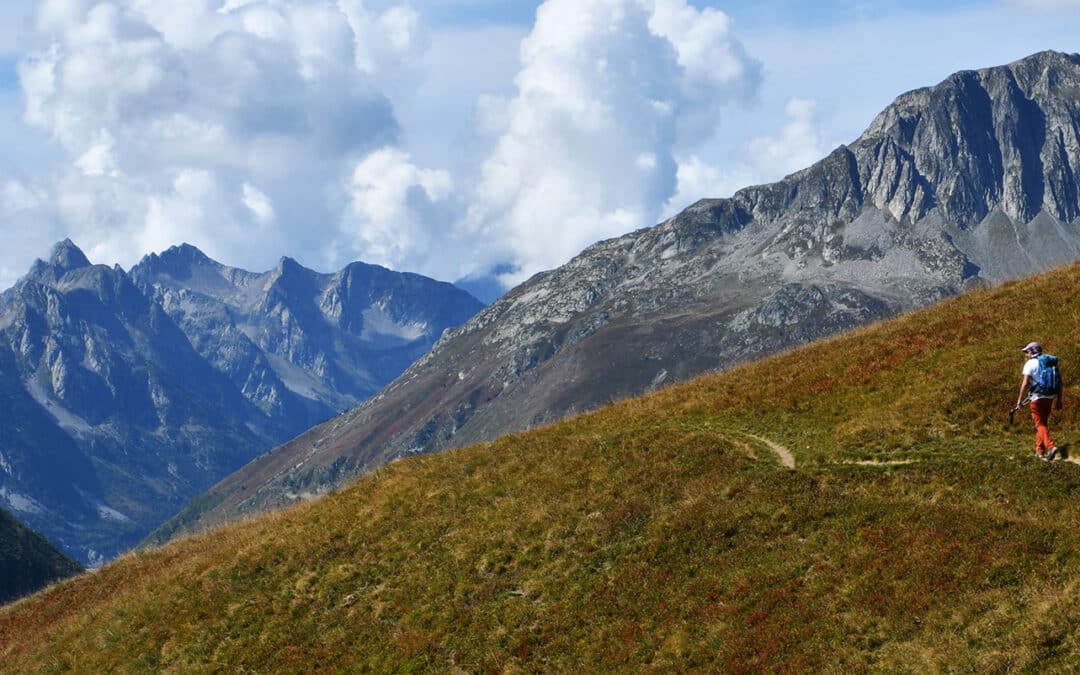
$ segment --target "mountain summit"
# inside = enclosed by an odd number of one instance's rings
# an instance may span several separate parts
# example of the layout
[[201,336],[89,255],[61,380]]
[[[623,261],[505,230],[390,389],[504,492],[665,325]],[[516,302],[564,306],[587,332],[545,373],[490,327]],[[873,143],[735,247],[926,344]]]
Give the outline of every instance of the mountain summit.
[[90,261],[81,250],[69,239],[65,239],[55,245],[52,251],[49,264],[57,271],[63,273],[77,269],[91,266]]
[[297,494],[322,490],[401,455],[457,447],[546,422],[710,370],[722,368],[935,301],[967,289],[1035,273],[1080,257],[1080,141],[1080,56],[1046,51],[1005,66],[954,74],[936,86],[905,93],[879,115],[859,139],[777,183],[743,189],[729,199],[704,199],[660,225],[596,244],[560,268],[534,276],[450,334],[392,384],[331,425],[323,425],[260,458],[213,489],[200,506],[194,504],[184,518],[210,523],[286,503]]
[[130,271],[93,264],[67,239],[56,245],[48,261],[37,260],[27,276],[0,296],[0,502],[74,558],[93,566],[134,544],[176,512],[189,499],[262,452],[367,397],[405,369],[449,327],[464,322],[482,306],[473,297],[445,283],[356,263],[335,274],[318,274],[290,260],[262,275],[225,267],[187,244],[147,258]]

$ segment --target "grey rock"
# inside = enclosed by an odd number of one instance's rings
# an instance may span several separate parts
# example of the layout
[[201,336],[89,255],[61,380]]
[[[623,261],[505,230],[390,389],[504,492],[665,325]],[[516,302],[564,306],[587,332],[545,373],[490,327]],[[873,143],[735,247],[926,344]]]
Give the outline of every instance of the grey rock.
[[336,274],[319,274],[286,257],[272,270],[259,274],[221,265],[187,244],[147,257],[130,272],[142,291],[159,303],[183,330],[197,350],[220,371],[226,373],[245,396],[268,415],[293,420],[293,434],[351,407],[379,390],[429,349],[445,328],[462,324],[483,306],[474,298],[451,285],[412,274],[394,272],[378,266],[355,262]]

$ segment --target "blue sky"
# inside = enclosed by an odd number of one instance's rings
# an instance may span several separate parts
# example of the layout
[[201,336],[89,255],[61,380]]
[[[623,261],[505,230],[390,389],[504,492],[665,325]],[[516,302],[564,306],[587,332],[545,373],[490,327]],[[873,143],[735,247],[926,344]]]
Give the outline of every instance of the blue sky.
[[565,261],[592,242],[660,221],[701,196],[725,196],[745,185],[775,180],[816,160],[840,143],[851,142],[896,95],[915,87],[933,85],[956,70],[1000,65],[1043,49],[1080,52],[1080,0],[894,1],[545,0],[187,0],[7,0],[0,8],[0,284],[7,287],[57,240],[71,236],[96,262],[133,264],[142,254],[188,240],[227,264],[266,270],[285,254],[325,271],[357,259],[450,280],[499,268],[507,285]]
[[[715,7],[721,9],[742,25],[749,27],[787,25],[806,27],[826,25],[844,21],[888,16],[903,12],[938,12],[945,8],[956,10],[987,5],[975,0],[958,0],[944,4],[937,0],[873,1],[859,0],[828,2],[807,2],[803,0],[737,0],[729,2],[717,2],[713,0],[693,0],[687,4],[697,8]],[[539,1],[476,0],[452,1],[437,3],[421,3],[432,23],[442,25],[473,26],[514,24],[527,27],[532,25]]]
[[0,57],[0,91],[8,91],[18,89],[18,80],[16,70],[17,59],[13,56]]

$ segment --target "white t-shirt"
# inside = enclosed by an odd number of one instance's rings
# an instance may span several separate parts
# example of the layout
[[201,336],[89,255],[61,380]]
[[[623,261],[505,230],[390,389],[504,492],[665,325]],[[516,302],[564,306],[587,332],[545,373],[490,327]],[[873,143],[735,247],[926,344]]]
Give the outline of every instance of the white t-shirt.
[[[1039,362],[1038,358],[1031,358],[1024,363],[1022,374],[1030,377],[1029,387],[1034,384],[1036,376],[1039,370]],[[1031,400],[1037,400],[1045,398],[1055,398],[1055,395],[1037,394],[1032,392],[1031,396]]]

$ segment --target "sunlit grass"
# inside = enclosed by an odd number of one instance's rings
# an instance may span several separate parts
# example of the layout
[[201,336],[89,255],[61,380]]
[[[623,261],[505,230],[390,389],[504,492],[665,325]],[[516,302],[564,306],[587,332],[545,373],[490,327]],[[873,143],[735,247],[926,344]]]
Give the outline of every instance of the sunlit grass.
[[[1030,422],[1004,423],[1019,380],[1020,346],[1035,338],[1062,357],[1066,379],[1079,359],[1080,312],[1065,302],[1080,290],[1080,266],[1038,279],[975,293],[909,316],[537,430],[464,450],[398,462],[327,498],[126,558],[0,612],[0,669],[30,671],[440,671],[826,671],[1062,670],[1080,659],[1079,533],[1080,467],[1033,461]],[[796,454],[796,470],[784,470],[770,451],[745,433],[776,440]],[[1066,412],[1053,421],[1059,444],[1069,441],[1077,422],[1069,386]],[[859,465],[866,460],[911,463]]]

